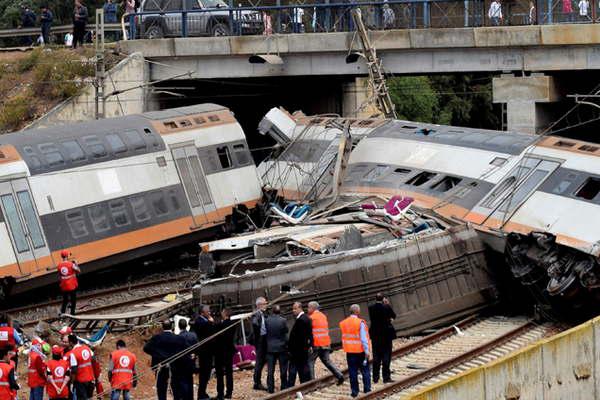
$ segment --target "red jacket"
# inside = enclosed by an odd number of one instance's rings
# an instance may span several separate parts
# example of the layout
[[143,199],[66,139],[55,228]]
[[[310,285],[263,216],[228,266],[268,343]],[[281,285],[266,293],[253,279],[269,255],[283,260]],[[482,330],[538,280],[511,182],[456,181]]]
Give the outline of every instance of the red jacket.
[[28,367],[28,386],[32,388],[44,386],[46,383],[45,375],[46,377],[46,366],[42,356],[32,349],[29,354]]
[[112,388],[118,390],[131,390],[133,386],[133,382],[136,360],[136,356],[131,352],[126,349],[120,349],[111,353],[111,363],[112,367],[110,380]]
[[78,285],[78,281],[76,276],[76,272],[74,268],[74,264],[69,261],[63,261],[57,265],[57,270],[59,274],[60,283],[60,287],[61,291],[65,292],[69,292],[77,289]]
[[77,366],[77,369],[73,380],[79,382],[91,382],[95,380],[95,375],[92,363],[94,355],[90,348],[86,345],[76,345],[70,352],[70,363],[71,367]]
[[[69,370],[69,365],[68,361],[63,359],[59,360],[49,360],[47,363],[47,368],[49,377],[55,382],[56,386],[61,387],[66,377]],[[52,384],[49,378],[46,386],[47,392],[50,399],[69,398],[69,389],[67,384],[61,392],[57,392],[57,391]]]
[[14,328],[7,326],[2,326],[0,329],[0,349],[7,349],[13,351],[16,349],[16,342],[14,334]]

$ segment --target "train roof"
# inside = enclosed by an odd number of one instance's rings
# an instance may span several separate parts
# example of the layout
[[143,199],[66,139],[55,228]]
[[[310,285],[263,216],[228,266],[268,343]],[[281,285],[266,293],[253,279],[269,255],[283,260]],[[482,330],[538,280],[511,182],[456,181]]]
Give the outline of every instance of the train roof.
[[421,123],[399,120],[394,120],[373,130],[369,135],[370,138],[380,137],[387,138],[394,138],[441,144],[485,150],[515,155],[519,154],[538,140],[539,136],[520,133],[440,125]]
[[227,110],[227,108],[216,104],[203,104],[112,118],[61,125],[45,128],[34,129],[2,135],[0,135],[0,145],[13,145],[27,164],[32,175],[66,169],[78,166],[164,150],[165,144],[152,122],[198,114]]

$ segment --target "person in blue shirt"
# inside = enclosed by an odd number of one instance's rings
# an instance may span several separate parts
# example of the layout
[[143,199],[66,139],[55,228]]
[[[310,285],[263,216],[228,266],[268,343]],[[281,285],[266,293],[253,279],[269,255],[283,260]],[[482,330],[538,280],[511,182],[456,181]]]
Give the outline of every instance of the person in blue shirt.
[[105,23],[116,23],[117,21],[117,5],[112,2],[112,0],[107,0],[105,4],[103,6]]

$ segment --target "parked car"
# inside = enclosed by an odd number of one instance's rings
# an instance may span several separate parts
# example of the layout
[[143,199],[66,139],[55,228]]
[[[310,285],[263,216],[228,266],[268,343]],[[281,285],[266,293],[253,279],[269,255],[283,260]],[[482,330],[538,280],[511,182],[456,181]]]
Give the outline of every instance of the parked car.
[[[140,37],[150,39],[168,37],[177,37],[182,35],[182,11],[187,11],[187,36],[226,36],[231,35],[233,29],[244,34],[260,34],[264,30],[261,15],[258,11],[247,10],[237,11],[231,11],[226,3],[221,0],[143,0],[140,7],[139,11],[143,13],[153,13],[138,16],[137,23],[140,27]],[[198,10],[211,10],[204,12],[194,12]]]

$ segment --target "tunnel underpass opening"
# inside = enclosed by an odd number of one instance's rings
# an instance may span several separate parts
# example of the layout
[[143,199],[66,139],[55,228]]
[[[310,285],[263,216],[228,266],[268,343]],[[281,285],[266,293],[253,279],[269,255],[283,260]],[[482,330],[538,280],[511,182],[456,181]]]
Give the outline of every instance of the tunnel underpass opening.
[[[153,99],[156,108],[162,109],[186,106],[202,103],[215,103],[231,109],[244,131],[251,149],[260,149],[267,148],[275,144],[271,138],[258,133],[257,128],[262,117],[273,107],[282,107],[291,113],[301,111],[308,115],[323,114],[342,114],[345,83],[355,81],[350,77],[328,76],[284,77],[204,80],[182,80],[162,82],[154,86]],[[270,153],[267,149],[252,152],[257,163]]]

